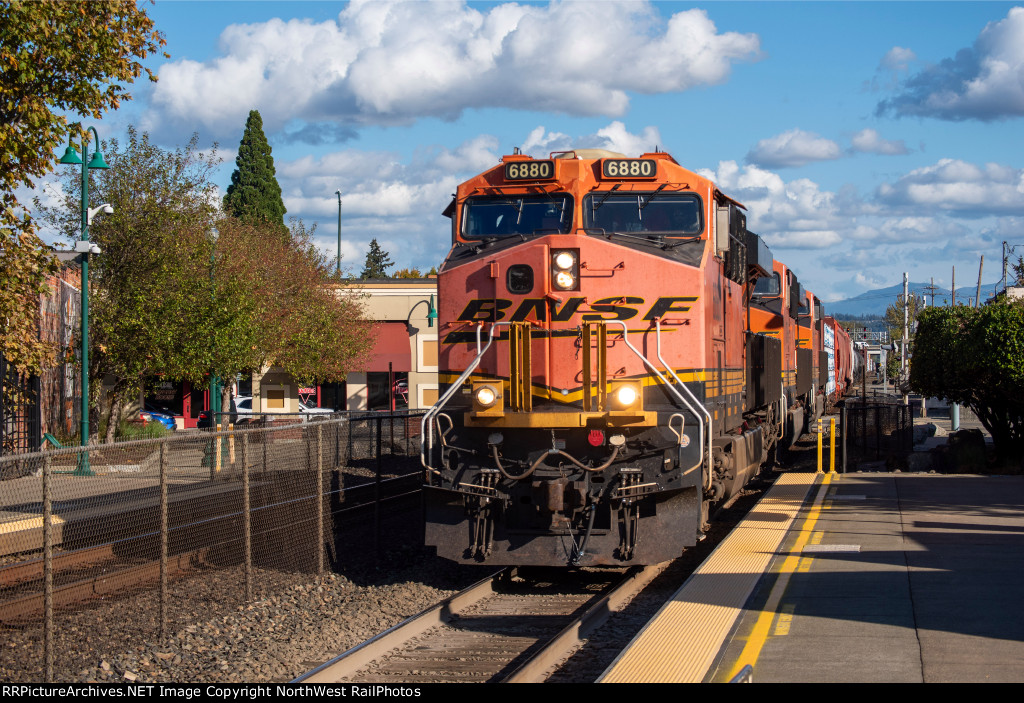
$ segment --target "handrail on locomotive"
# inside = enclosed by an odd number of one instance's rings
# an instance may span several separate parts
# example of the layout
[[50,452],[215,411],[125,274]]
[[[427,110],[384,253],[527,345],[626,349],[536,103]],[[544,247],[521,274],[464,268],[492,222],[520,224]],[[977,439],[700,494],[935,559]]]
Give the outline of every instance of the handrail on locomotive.
[[[671,367],[664,359],[661,352],[661,330],[660,317],[654,321],[656,325],[656,347],[659,360],[678,385],[690,396],[692,403],[682,396],[672,383],[659,371],[657,367],[634,346],[628,341],[628,329],[625,323],[619,320],[595,321],[600,325],[617,324],[622,326],[622,339],[627,348],[631,351],[656,375],[661,382],[675,397],[681,406],[697,416],[702,414],[707,423],[707,431],[702,421],[700,425],[701,433],[699,442],[702,447],[707,436],[707,455],[701,460],[710,462],[712,456],[711,433],[711,415],[707,409],[686,386]],[[478,367],[494,340],[494,331],[501,326],[513,326],[513,322],[498,322],[492,323],[486,346],[480,348],[482,327],[484,323],[477,324],[477,355],[463,373],[424,415],[421,421],[421,437],[425,437],[426,441],[421,442],[421,463],[427,471],[436,471],[429,458],[433,448],[433,422],[450,399]],[[607,386],[606,378],[601,380],[602,388]],[[584,376],[589,386],[589,374],[585,372]],[[683,437],[682,428],[678,434],[681,442]],[[699,407],[701,412],[697,411],[693,404]],[[582,336],[584,327],[579,329]],[[442,430],[438,427],[439,435]]]

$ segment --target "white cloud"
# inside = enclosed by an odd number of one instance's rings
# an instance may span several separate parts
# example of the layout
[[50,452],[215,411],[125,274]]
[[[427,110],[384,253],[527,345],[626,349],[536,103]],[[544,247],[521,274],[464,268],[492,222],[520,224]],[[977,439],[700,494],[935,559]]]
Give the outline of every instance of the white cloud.
[[[492,107],[549,111],[580,115],[623,115],[629,104],[628,92],[654,94],[725,82],[735,62],[760,58],[758,35],[720,32],[702,9],[679,12],[664,21],[649,2],[553,3],[547,6],[503,4],[480,11],[461,2],[354,2],[350,3],[333,22],[274,19],[263,23],[231,25],[220,34],[221,56],[206,62],[179,60],[162,65],[144,128],[166,126],[193,129],[198,125],[218,136],[235,135],[252,107],[260,110],[268,132],[289,126],[290,139],[346,139],[353,125],[405,123],[425,115],[453,119],[467,108]],[[295,118],[312,126],[294,125]]]
[[719,162],[717,171],[701,170],[697,173],[713,180],[724,191],[744,204],[748,210],[748,228],[762,235],[770,246],[784,248],[821,248],[837,244],[842,238],[838,231],[845,221],[839,217],[839,210],[834,193],[821,190],[817,184],[807,178],[786,182],[777,174],[755,166],[746,166],[741,169],[734,161]]
[[375,238],[390,253],[398,268],[417,266],[424,270],[439,264],[450,245],[450,225],[441,214],[460,181],[499,163],[498,140],[490,135],[477,135],[452,148],[434,146],[422,148],[412,155],[351,149],[278,163],[276,169],[288,213],[311,221],[319,220],[326,225],[317,232],[318,244],[333,255],[337,248],[337,190],[342,192],[342,261],[353,267],[361,267],[370,239]]
[[916,53],[909,49],[897,46],[888,51],[880,62],[880,67],[892,71],[907,71],[910,63],[916,60]]
[[901,155],[908,154],[909,150],[903,140],[887,140],[882,138],[876,130],[868,128],[860,131],[853,135],[851,139],[851,150],[855,152],[868,153],[883,155]]
[[590,148],[604,149],[634,157],[653,150],[663,143],[658,127],[646,126],[640,134],[630,133],[621,121],[614,121],[593,134],[574,138],[560,132],[547,132],[543,126],[539,126],[532,130],[521,147],[523,152],[539,157],[553,151]]
[[794,129],[761,141],[746,155],[746,162],[766,168],[778,168],[800,166],[813,162],[838,159],[841,155],[839,144],[815,134],[798,129]]
[[882,184],[877,190],[877,199],[886,205],[917,210],[922,206],[967,216],[980,216],[994,214],[1024,214],[1024,171],[992,163],[981,166],[954,159],[942,159],[936,164],[911,171],[893,183]]
[[833,231],[792,231],[779,233],[766,237],[766,241],[773,247],[784,248],[815,249],[821,249],[836,246],[841,240],[840,234]]
[[925,116],[954,121],[972,119],[985,121],[1024,116],[1024,7],[1011,8],[1003,20],[990,23],[980,32],[972,47],[959,50],[956,55],[907,78],[902,91],[893,97],[879,103],[877,110],[879,114],[891,113],[900,116]]

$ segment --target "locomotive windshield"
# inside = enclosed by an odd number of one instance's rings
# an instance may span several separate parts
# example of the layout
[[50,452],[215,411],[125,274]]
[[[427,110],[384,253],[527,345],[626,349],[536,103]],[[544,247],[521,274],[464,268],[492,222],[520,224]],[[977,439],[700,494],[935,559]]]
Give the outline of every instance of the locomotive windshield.
[[660,238],[664,236],[692,236],[701,234],[703,228],[701,203],[698,197],[690,193],[640,192],[618,193],[611,192],[595,193],[587,196],[584,202],[584,226],[587,230],[613,234],[637,234]]
[[508,196],[467,199],[464,208],[463,236],[471,239],[548,234],[566,234],[572,225],[572,199],[565,194],[533,196]]
[[753,295],[759,297],[773,297],[781,295],[781,286],[779,273],[775,272],[772,276],[763,276],[758,278],[753,291]]

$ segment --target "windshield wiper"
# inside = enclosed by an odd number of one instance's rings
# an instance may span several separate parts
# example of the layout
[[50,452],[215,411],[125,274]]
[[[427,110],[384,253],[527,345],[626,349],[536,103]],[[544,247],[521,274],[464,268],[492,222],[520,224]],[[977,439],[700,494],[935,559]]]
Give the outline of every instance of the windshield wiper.
[[641,211],[646,208],[649,203],[665,188],[667,187],[668,183],[662,183],[658,188],[658,189],[647,198],[640,207]]
[[649,244],[661,244],[663,239],[660,235],[655,238],[640,236],[636,234],[614,231],[609,232],[601,228],[584,228],[584,232],[588,234],[597,234],[605,237],[609,239],[614,236],[628,239]]
[[593,204],[592,210],[595,211],[600,208],[603,204],[614,192],[620,188],[622,184],[615,184],[610,190],[606,192],[604,196],[594,205]]
[[690,237],[682,238],[678,238],[678,241],[666,242],[663,243],[663,248],[666,249],[674,248],[683,244],[690,243],[700,240],[700,235],[696,235]]

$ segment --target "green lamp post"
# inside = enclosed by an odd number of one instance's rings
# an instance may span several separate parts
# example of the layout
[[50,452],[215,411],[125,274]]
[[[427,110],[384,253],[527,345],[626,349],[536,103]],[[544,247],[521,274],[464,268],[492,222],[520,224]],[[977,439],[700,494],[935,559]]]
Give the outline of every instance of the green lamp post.
[[[211,420],[211,429],[217,431],[222,420],[221,385],[219,375],[212,367],[210,371],[209,396],[209,408]],[[214,226],[211,232],[212,248],[211,246],[210,270],[211,303],[215,303],[216,296],[215,289],[216,246],[219,233]],[[213,358],[216,347],[215,335],[211,335],[211,359]]]
[[428,312],[427,317],[428,323],[428,327],[433,327],[434,323],[438,318],[438,313],[436,307],[434,303],[434,296],[432,293],[428,305]]
[[[82,135],[82,159],[71,144],[73,132],[69,137],[69,144],[59,163],[67,165],[81,165],[81,239],[75,243],[75,251],[81,253],[81,324],[82,336],[81,347],[82,385],[80,431],[81,446],[87,447],[89,435],[89,385],[88,326],[89,304],[88,274],[90,255],[100,253],[99,247],[89,241],[89,226],[94,216],[101,211],[108,214],[113,212],[113,208],[107,203],[90,210],[88,188],[88,169],[109,169],[100,150],[98,135],[94,127],[89,127]],[[75,473],[79,475],[93,475],[87,451],[82,451]],[[95,139],[95,148],[90,159],[88,154],[89,138],[90,131]]]

